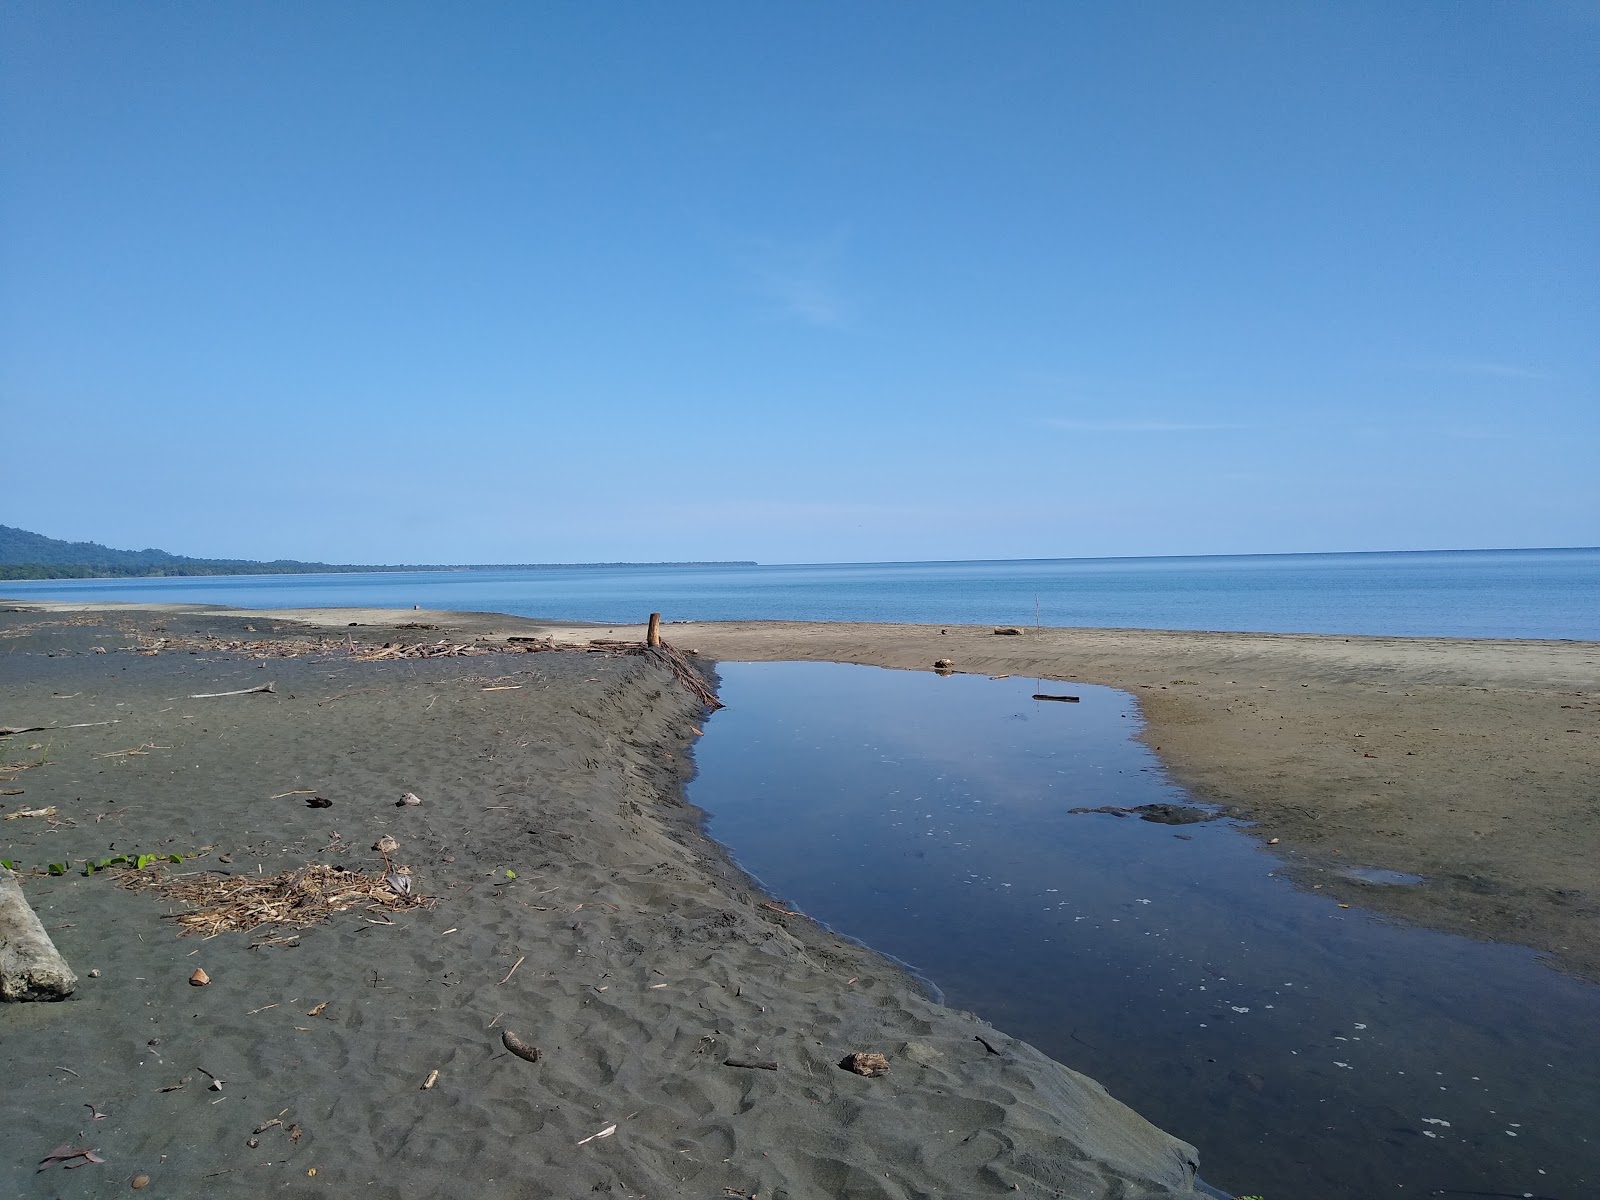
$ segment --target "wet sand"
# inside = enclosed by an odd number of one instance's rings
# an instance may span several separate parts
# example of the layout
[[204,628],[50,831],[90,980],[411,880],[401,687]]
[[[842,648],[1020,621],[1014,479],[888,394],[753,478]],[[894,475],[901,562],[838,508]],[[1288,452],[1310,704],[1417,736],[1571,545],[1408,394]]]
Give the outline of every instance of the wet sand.
[[[368,647],[398,637],[394,623],[434,624],[405,638],[527,635],[544,627],[498,616],[326,613],[318,629],[261,615],[183,610],[66,611],[0,612],[0,725],[56,728],[0,737],[0,761],[10,765],[0,815],[54,806],[56,814],[0,823],[0,854],[26,868],[69,862],[66,875],[27,874],[23,890],[82,983],[70,1001],[0,1007],[0,1046],[7,1064],[0,1194],[37,1197],[108,1195],[147,1174],[150,1195],[625,1196],[897,1197],[1003,1194],[1086,1197],[1193,1196],[1194,1150],[1159,1131],[1089,1081],[970,1015],[939,1007],[883,958],[817,928],[755,891],[706,838],[683,795],[700,706],[657,661],[641,657],[567,651],[359,663],[339,647],[282,659],[271,644],[331,632]],[[347,911],[294,937],[279,928],[180,938],[176,903],[79,870],[81,860],[120,853],[194,854],[182,865],[144,869],[272,874],[318,862],[376,870],[384,834],[432,907]],[[34,1170],[60,1144],[95,1148],[106,1163]],[[865,1079],[838,1066],[854,1050],[887,1054],[889,1074]],[[537,1063],[509,1055],[500,1039],[507,1028],[542,1050]],[[174,637],[158,654],[136,654],[141,638]],[[193,698],[271,683],[273,693]],[[240,639],[264,643],[252,653],[218,648]],[[604,627],[572,630],[573,640],[608,635]]]

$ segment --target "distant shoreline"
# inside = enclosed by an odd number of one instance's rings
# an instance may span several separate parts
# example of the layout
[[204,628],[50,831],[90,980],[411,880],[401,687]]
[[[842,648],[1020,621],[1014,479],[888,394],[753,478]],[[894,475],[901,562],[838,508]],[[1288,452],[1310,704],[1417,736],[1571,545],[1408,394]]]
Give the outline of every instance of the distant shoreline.
[[352,574],[389,574],[413,572],[466,572],[512,570],[524,571],[655,567],[693,567],[698,568],[751,567],[759,565],[755,560],[709,560],[705,561],[480,564],[440,565],[436,564],[366,565],[309,564],[301,562],[180,566],[170,565],[135,568],[121,568],[99,564],[0,564],[0,581],[43,582],[58,579],[116,579],[261,576],[268,575]]

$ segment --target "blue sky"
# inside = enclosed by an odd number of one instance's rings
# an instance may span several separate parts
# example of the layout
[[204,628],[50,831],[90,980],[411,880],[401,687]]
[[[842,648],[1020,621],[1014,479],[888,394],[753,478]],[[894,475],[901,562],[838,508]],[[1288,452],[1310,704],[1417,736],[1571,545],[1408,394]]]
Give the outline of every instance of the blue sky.
[[1593,3],[679,4],[41,4],[15,0],[0,9],[0,521],[57,536],[196,554],[376,562],[563,561],[751,558],[771,562],[1568,545],[1600,543],[1600,11]]

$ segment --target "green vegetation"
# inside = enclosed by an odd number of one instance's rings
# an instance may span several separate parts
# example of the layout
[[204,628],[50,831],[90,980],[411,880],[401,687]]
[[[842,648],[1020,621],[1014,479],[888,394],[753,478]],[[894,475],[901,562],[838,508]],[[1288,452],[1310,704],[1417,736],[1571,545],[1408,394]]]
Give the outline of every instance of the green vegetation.
[[463,566],[414,564],[410,565],[377,565],[331,564],[290,560],[260,561],[240,559],[211,559],[187,557],[152,548],[137,551],[117,550],[92,542],[68,542],[0,524],[0,580],[332,573],[507,569],[554,569],[564,567],[644,566],[754,566],[754,561],[673,563],[498,564]]
[[[160,863],[182,864],[187,858],[194,858],[197,854],[161,853],[145,853],[141,854],[120,854],[99,859],[84,860],[83,875],[88,876],[110,867],[120,867],[142,870],[151,864]],[[72,865],[68,862],[53,862],[45,865],[43,872],[50,876],[65,876]],[[21,873],[22,869],[13,859],[0,859],[0,867]]]

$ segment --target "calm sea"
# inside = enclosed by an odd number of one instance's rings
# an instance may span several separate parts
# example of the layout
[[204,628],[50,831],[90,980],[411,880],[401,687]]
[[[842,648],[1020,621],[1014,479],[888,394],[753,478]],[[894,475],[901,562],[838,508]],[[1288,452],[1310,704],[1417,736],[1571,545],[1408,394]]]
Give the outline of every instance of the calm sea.
[[152,601],[261,607],[366,606],[488,611],[555,619],[636,622],[653,610],[672,620],[805,620],[961,623],[1391,635],[1600,640],[1600,548],[1570,549],[702,567],[609,567],[113,580],[0,581],[0,596],[21,599]]

